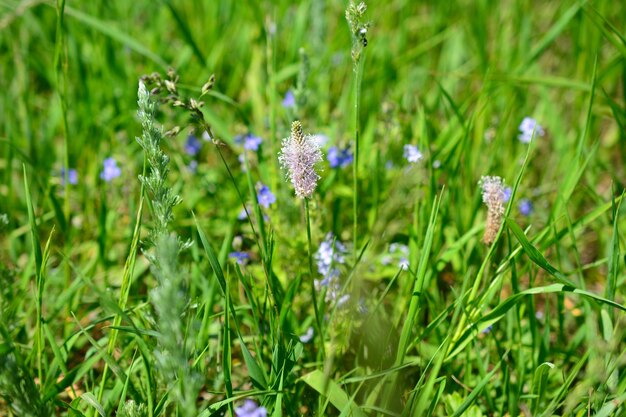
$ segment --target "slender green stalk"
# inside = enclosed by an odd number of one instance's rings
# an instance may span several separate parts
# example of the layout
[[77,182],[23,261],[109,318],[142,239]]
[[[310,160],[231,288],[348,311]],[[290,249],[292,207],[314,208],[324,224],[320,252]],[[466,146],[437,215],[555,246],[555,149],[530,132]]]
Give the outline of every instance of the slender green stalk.
[[358,241],[358,197],[359,193],[358,186],[358,177],[360,134],[360,118],[361,80],[364,62],[364,51],[368,43],[367,36],[369,25],[364,19],[364,15],[367,8],[364,2],[357,4],[352,0],[350,1],[345,14],[351,34],[352,42],[351,55],[354,67],[355,107],[355,146],[353,170],[353,233],[354,255],[354,265],[357,265],[359,248]]
[[356,66],[355,75],[355,146],[353,170],[353,240],[354,244],[353,248],[354,256],[354,264],[356,267],[358,254],[358,207],[359,201],[358,178],[359,157],[360,141],[360,113],[361,91],[361,82],[363,66],[363,60],[362,58]]
[[313,253],[313,249],[311,236],[310,215],[309,202],[307,198],[304,198],[305,213],[306,219],[307,240],[308,244],[308,261],[311,285],[311,293],[317,329],[316,329],[320,342],[320,352],[323,360],[326,356],[325,354],[324,337],[323,337],[321,321],[319,315],[316,290],[314,284]]

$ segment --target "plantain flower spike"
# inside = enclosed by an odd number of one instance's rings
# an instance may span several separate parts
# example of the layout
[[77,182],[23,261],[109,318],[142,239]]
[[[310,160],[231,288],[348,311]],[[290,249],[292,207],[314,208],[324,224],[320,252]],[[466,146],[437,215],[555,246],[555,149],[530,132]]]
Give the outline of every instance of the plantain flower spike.
[[505,211],[506,195],[504,180],[500,177],[496,176],[483,176],[479,182],[482,192],[482,199],[488,209],[487,221],[483,240],[485,244],[489,245],[493,243],[501,226]]
[[310,198],[316,189],[317,183],[320,177],[316,171],[316,165],[322,161],[322,155],[319,143],[310,135],[304,135],[300,121],[293,121],[290,136],[282,140],[282,148],[279,154],[279,161],[283,169],[287,171],[287,179],[293,184],[296,196],[300,198]]

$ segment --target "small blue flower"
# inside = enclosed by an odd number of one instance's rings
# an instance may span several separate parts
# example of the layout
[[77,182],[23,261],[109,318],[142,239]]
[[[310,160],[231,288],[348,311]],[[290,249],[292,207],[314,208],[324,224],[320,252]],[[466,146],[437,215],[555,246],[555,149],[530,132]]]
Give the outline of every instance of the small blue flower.
[[351,164],[353,160],[353,155],[350,151],[349,147],[342,149],[332,146],[334,147],[329,148],[327,158],[329,162],[331,168],[342,168],[347,166]]
[[[323,277],[332,277],[336,274],[339,275],[339,271],[332,266],[345,263],[345,259],[344,255],[347,253],[347,249],[340,241],[335,239],[333,233],[328,233],[323,241],[320,245],[315,257],[316,261],[317,261],[318,271]],[[324,285],[323,280],[321,285]]]
[[400,243],[395,242],[390,244],[389,249],[389,253],[385,255],[381,259],[381,263],[384,265],[389,265],[395,260],[397,260],[397,266],[403,270],[408,270],[410,265],[408,258],[409,253],[409,249],[407,245]]
[[184,149],[187,154],[191,156],[194,156],[199,153],[202,147],[202,143],[195,135],[191,134],[189,135],[188,135]]
[[327,302],[338,301],[341,292],[340,271],[337,266],[346,263],[345,256],[348,252],[346,247],[340,241],[336,239],[332,233],[328,233],[315,255],[318,271],[323,278],[322,280],[314,279],[314,285],[317,291],[322,291],[323,288],[326,288],[326,295],[325,299]]
[[531,215],[534,210],[533,206],[531,201],[527,199],[521,199],[518,205],[518,208],[521,214],[525,216],[527,216]]
[[306,333],[300,336],[300,338],[299,338],[301,343],[307,343],[311,341],[313,339],[314,331],[313,327],[309,327],[306,332]]
[[[69,184],[76,185],[78,182],[78,175],[76,169],[70,168],[67,171],[67,180]],[[66,176],[66,170],[65,168],[61,168],[60,173],[61,181],[61,185],[65,186]]]
[[408,144],[404,146],[404,150],[403,155],[406,160],[411,163],[416,163],[423,158],[423,155],[416,146]]
[[250,258],[249,254],[245,252],[234,251],[234,252],[229,253],[228,257],[231,258],[235,259],[238,264],[241,265],[245,265]]
[[295,97],[292,91],[288,90],[286,93],[282,102],[283,107],[286,108],[291,108],[295,107],[296,103],[295,101]]
[[237,218],[237,220],[242,221],[246,220],[248,216],[246,210],[247,209],[242,209],[238,215]]
[[187,168],[190,172],[195,173],[197,172],[198,164],[199,163],[195,160],[191,160],[187,167]]
[[268,186],[259,182],[256,184],[257,192],[257,196],[258,202],[262,207],[268,208],[272,204],[276,202],[276,197],[271,191]]
[[246,172],[246,157],[243,152],[242,154],[239,155],[238,158],[239,161],[241,166],[242,172]]
[[503,202],[507,203],[510,199],[512,194],[512,188],[510,187],[505,187],[503,191]]
[[410,265],[409,262],[408,258],[404,257],[401,257],[398,263],[398,267],[402,269],[403,270],[408,270]]
[[249,151],[253,151],[255,152],[259,150],[259,146],[263,143],[263,139],[250,133],[244,135],[239,135],[235,136],[235,143],[238,145],[243,145],[243,148]]
[[406,256],[409,254],[409,247],[406,245],[401,243],[395,242],[390,244],[389,248],[389,252],[392,253],[400,253]]
[[109,182],[121,175],[121,169],[117,166],[117,162],[114,158],[110,157],[104,160],[103,165],[103,170],[101,171],[100,178],[107,182]]
[[491,332],[493,328],[493,325],[489,325],[489,326],[485,328],[482,332],[484,334]]
[[243,405],[235,409],[235,415],[238,417],[267,417],[267,411],[265,407],[259,406],[254,401],[250,399],[246,399]]
[[348,294],[343,294],[345,295],[341,296],[337,302],[337,306],[340,307],[344,305],[349,301],[350,297],[350,295]]
[[244,149],[253,151],[257,151],[258,150],[261,143],[262,143],[262,139],[260,137],[252,135],[253,134],[249,134],[245,136],[244,141]]
[[542,126],[538,124],[536,120],[529,117],[525,117],[522,121],[519,127],[520,134],[518,136],[519,140],[524,143],[529,143],[535,135],[541,137],[545,135],[545,132]]
[[330,147],[328,151],[327,158],[329,162],[331,168],[335,168],[339,167],[342,161],[341,162],[341,157],[339,149],[336,147]]

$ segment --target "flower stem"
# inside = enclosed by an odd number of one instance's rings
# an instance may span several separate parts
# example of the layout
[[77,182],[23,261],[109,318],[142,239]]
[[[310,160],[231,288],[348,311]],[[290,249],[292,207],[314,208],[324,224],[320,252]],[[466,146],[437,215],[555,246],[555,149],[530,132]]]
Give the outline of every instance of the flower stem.
[[311,294],[315,315],[316,325],[317,327],[316,332],[318,335],[320,342],[320,351],[323,359],[325,356],[324,337],[323,336],[321,322],[319,315],[316,290],[314,283],[314,275],[312,255],[313,251],[311,235],[310,216],[309,201],[305,197],[304,202],[305,208],[306,224],[308,247],[308,261],[311,284]]
[[353,237],[354,259],[354,265],[356,266],[358,255],[358,183],[359,149],[360,127],[360,114],[361,84],[363,64],[363,59],[361,59],[355,69],[355,146],[353,170]]

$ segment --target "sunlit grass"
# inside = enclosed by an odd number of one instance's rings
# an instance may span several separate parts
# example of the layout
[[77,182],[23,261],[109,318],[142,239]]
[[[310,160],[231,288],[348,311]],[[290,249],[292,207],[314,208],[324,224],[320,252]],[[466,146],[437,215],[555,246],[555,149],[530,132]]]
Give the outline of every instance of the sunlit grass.
[[[215,2],[38,2],[7,0],[0,2],[1,120],[0,125],[0,416],[262,416],[482,416],[623,415],[626,411],[624,208],[626,121],[625,93],[626,23],[620,2],[420,2],[397,0],[361,5],[335,1]],[[288,149],[293,125],[312,135]]]

